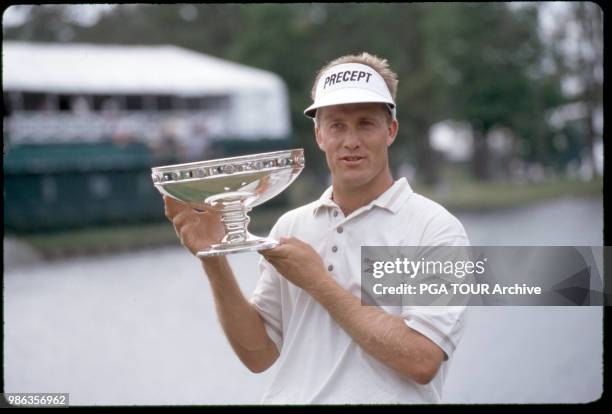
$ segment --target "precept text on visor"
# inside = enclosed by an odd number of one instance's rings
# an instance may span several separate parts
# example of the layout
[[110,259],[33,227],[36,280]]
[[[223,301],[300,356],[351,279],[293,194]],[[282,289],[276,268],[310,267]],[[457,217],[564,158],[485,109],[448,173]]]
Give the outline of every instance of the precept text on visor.
[[328,86],[333,85],[337,83],[351,81],[359,81],[365,78],[365,83],[369,82],[370,78],[373,74],[362,71],[354,70],[352,71],[341,71],[337,73],[326,77],[324,83],[323,90]]

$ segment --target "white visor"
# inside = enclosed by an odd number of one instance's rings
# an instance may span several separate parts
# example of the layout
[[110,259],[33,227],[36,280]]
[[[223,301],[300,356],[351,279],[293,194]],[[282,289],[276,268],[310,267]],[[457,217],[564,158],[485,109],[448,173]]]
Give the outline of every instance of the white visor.
[[354,103],[386,103],[395,119],[395,103],[385,82],[381,75],[369,66],[357,63],[348,63],[334,66],[329,69],[320,76],[317,85],[314,103],[303,112],[307,117],[314,118],[318,108],[335,105]]

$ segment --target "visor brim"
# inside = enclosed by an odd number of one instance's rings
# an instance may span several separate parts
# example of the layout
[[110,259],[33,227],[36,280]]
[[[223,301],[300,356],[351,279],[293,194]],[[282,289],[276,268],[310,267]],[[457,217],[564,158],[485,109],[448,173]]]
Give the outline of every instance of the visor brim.
[[339,105],[357,103],[383,103],[388,105],[391,109],[395,108],[395,102],[389,97],[384,97],[371,91],[358,88],[347,88],[335,91],[318,100],[310,106],[304,110],[304,115],[311,118],[315,117],[317,108]]

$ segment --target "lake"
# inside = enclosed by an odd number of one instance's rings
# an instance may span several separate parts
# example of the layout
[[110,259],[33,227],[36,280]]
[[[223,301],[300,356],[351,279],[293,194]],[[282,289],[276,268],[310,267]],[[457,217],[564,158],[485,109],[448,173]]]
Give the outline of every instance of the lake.
[[[130,253],[42,262],[13,240],[5,240],[4,309],[4,392],[70,392],[70,405],[144,405],[257,404],[276,368],[254,375],[234,355],[218,324],[208,283],[197,261],[179,245]],[[466,331],[453,357],[443,396],[444,403],[554,403],[587,402],[599,398],[603,389],[603,308],[594,307],[473,307],[468,310]],[[601,246],[603,242],[603,211],[601,199],[580,199],[566,198],[525,207],[478,213],[457,213],[474,245],[572,245]],[[246,296],[255,288],[257,253],[229,256],[238,280]]]

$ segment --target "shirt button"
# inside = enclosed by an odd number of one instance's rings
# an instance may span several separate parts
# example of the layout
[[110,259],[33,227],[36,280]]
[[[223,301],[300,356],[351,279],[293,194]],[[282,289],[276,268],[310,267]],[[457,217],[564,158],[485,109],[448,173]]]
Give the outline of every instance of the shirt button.
[[333,216],[336,217],[338,216],[338,211],[335,210],[333,213]]
[[334,269],[333,265],[329,265],[328,267],[328,271],[331,271],[329,272],[333,271],[333,267]]
[[343,231],[343,229],[341,226],[337,228],[337,232],[340,233],[344,232]]
[[333,251],[331,252],[335,252],[334,253],[338,251],[338,250],[337,246],[334,245],[331,250]]

